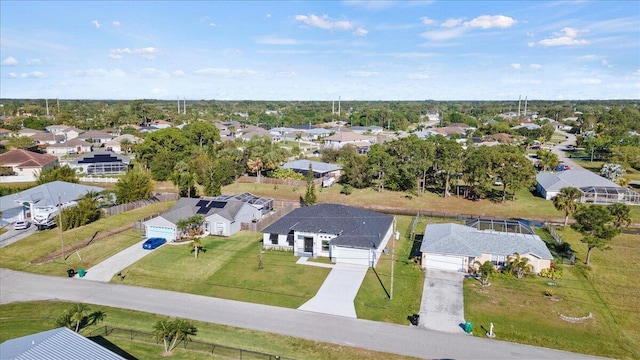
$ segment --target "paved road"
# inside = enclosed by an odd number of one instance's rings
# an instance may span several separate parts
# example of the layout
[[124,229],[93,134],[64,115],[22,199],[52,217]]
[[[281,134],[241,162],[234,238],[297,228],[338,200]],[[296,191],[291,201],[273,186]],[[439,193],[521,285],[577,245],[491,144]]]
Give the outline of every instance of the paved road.
[[[85,303],[129,309],[256,330],[319,341],[423,358],[478,359],[594,359],[588,356],[548,349],[456,334],[451,334],[412,327],[268,306],[153,289],[75,279],[23,273],[0,268],[0,303],[36,300],[55,300]],[[496,334],[500,335],[500,329],[495,329]]]
[[[463,333],[463,328],[459,325],[465,322],[464,313],[463,290],[463,284],[464,274],[459,272],[444,271],[432,269],[427,269],[424,282],[420,312],[419,325],[427,329],[452,333]],[[474,331],[481,331],[478,325]]]
[[354,301],[362,282],[368,271],[368,266],[360,265],[342,264],[338,263],[333,265],[332,269],[315,296],[298,308],[302,310],[342,316],[353,318],[357,318]]
[[586,170],[572,160],[566,156],[566,154],[563,150],[567,148],[567,145],[576,145],[576,138],[575,134],[568,133],[560,130],[555,131],[565,136],[566,140],[557,144],[553,147],[551,151],[558,156],[559,160],[570,166],[571,170]]
[[0,248],[7,246],[33,234],[37,231],[36,227],[32,225],[28,228],[24,230],[13,230],[13,224],[9,224],[6,228],[7,232],[0,235]]

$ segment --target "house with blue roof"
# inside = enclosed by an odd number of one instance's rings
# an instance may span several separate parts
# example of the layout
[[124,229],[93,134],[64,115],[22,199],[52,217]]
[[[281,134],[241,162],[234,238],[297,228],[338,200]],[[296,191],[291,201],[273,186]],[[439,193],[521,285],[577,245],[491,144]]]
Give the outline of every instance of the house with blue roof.
[[267,249],[284,250],[292,251],[294,256],[319,257],[328,257],[335,263],[347,263],[375,267],[389,241],[395,234],[395,216],[384,214],[339,204],[318,204],[296,209],[275,222],[263,230],[263,248]]
[[546,245],[538,235],[533,234],[500,232],[493,230],[481,230],[474,227],[451,223],[431,224],[426,226],[424,235],[420,249],[421,255],[421,265],[423,269],[433,269],[460,272],[467,272],[472,271],[476,268],[475,261],[481,262],[490,261],[498,268],[506,266],[509,257],[517,253],[524,258],[528,258],[536,273],[551,266],[552,256]]

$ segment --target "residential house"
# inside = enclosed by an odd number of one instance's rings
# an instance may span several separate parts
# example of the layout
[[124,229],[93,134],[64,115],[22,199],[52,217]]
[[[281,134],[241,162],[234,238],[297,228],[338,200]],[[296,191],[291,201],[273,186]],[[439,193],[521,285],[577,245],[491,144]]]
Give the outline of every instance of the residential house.
[[[131,153],[131,146],[142,142],[142,139],[130,134],[123,134],[107,142],[105,146],[106,151],[112,151],[116,153]],[[126,146],[122,145],[123,142],[130,144]]]
[[246,193],[238,195],[227,195],[211,198],[182,198],[167,212],[144,223],[146,238],[157,237],[164,238],[170,242],[180,239],[181,235],[177,225],[179,221],[198,215],[202,216],[204,220],[202,225],[203,235],[231,236],[241,230],[241,223],[248,223],[259,220],[265,213],[272,210],[273,199],[260,198]]
[[93,145],[79,138],[75,138],[70,140],[59,143],[47,145],[45,149],[48,154],[56,155],[77,154],[87,153],[92,151],[92,147]]
[[42,134],[47,133],[44,131],[26,128],[21,128],[23,129],[19,130],[17,135],[20,136],[24,136],[31,137],[37,134]]
[[51,168],[59,164],[57,157],[47,154],[42,154],[21,149],[14,149],[0,155],[0,166],[11,168],[15,176],[30,178],[32,179],[24,181],[33,181],[41,171]]
[[626,187],[623,187],[609,180],[590,171],[584,170],[570,170],[558,172],[543,172],[536,175],[536,189],[543,198],[550,200],[560,193],[561,189],[567,187],[574,187],[579,189],[583,193],[579,201],[583,203],[597,203],[601,204],[618,203],[624,203],[630,205],[640,205],[640,194]]
[[318,204],[296,209],[275,222],[263,230],[263,248],[268,249],[291,250],[295,256],[327,257],[336,263],[343,263],[356,264],[375,267],[390,239],[395,236],[395,216],[384,214],[339,204]]
[[359,134],[367,134],[378,135],[382,133],[383,132],[383,128],[379,126],[372,125],[370,126],[353,126],[349,128],[352,131]]
[[76,332],[66,327],[58,328],[34,334],[8,340],[0,344],[0,355],[3,360],[16,359],[81,359],[104,360],[124,360],[125,358]]
[[42,132],[36,133],[29,137],[37,144],[46,147],[47,145],[51,145],[65,142],[65,135],[62,133],[51,133]]
[[98,146],[102,146],[113,139],[114,136],[103,131],[95,130],[89,130],[79,135],[78,138],[97,145]]
[[351,144],[355,146],[365,146],[367,142],[370,145],[373,141],[371,137],[358,134],[354,132],[346,131],[342,131],[332,135],[324,138],[324,146],[328,148],[339,149],[348,144]]
[[329,129],[319,128],[315,128],[307,131],[307,136],[310,141],[318,141],[331,135],[334,131]]
[[0,128],[0,138],[7,138],[11,136],[12,136],[12,131],[2,128]]
[[280,166],[281,168],[290,169],[298,173],[302,174],[306,176],[311,165],[314,176],[314,178],[325,178],[332,177],[338,179],[340,175],[342,168],[341,166],[336,165],[323,162],[313,161],[303,159],[301,160],[297,160],[286,163]]
[[509,257],[517,253],[522,257],[528,259],[537,274],[543,269],[549,268],[553,257],[540,237],[534,234],[512,233],[500,232],[492,230],[480,230],[474,227],[451,223],[430,224],[426,226],[420,250],[421,254],[421,266],[425,269],[433,269],[460,272],[474,271],[476,261],[483,263],[490,260],[498,269],[506,266]]
[[100,176],[123,175],[128,171],[130,163],[130,159],[123,155],[113,153],[111,152],[101,151],[99,152],[91,152],[70,161],[69,165],[70,167],[88,175],[89,176]]

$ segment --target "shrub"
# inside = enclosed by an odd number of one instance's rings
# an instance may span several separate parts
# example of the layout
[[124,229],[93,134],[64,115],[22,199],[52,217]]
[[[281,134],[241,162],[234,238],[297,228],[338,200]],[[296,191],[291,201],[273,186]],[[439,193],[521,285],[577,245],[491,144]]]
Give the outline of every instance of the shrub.
[[343,186],[340,192],[341,194],[350,195],[353,191],[353,187],[350,185],[347,184]]

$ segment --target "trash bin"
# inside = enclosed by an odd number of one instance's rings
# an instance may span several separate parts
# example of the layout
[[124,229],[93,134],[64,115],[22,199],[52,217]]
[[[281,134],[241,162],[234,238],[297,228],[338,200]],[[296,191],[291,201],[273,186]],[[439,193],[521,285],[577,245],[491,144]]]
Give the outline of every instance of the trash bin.
[[75,276],[75,270],[73,269],[68,269],[67,271],[68,277],[72,278],[73,277]]
[[466,322],[465,325],[465,330],[464,328],[465,333],[470,334],[472,333],[472,329],[473,325],[471,322]]
[[80,278],[84,277],[86,273],[84,269],[82,268],[81,267],[78,271],[78,274]]

